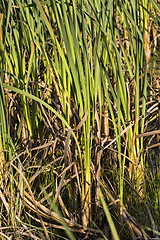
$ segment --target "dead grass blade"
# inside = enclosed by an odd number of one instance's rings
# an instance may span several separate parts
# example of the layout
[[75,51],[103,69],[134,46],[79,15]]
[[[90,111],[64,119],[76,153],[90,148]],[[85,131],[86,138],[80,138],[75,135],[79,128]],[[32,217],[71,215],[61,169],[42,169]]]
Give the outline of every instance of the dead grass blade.
[[[36,147],[29,150],[31,151],[38,150],[51,146],[54,142],[55,141],[51,141],[49,142],[38,147]],[[28,153],[28,149],[24,151],[19,154],[15,157],[13,158],[12,159],[9,163],[6,164],[6,167],[8,167],[8,165],[12,163],[21,156],[26,153]]]
[[[58,229],[64,230],[66,229],[62,226],[50,223],[44,222],[44,223],[46,226],[51,227]],[[86,233],[86,231],[82,229],[76,228],[69,228],[70,231],[75,232],[82,233]],[[40,220],[34,217],[28,213],[26,212],[27,215],[33,219],[38,222],[40,222]],[[100,233],[100,231],[96,230],[98,231],[94,230],[97,231],[94,233]],[[94,232],[89,233],[92,235],[93,233]]]
[[34,204],[35,209],[39,219],[40,219],[41,224],[47,239],[48,240],[50,240],[50,238],[48,234],[47,230],[42,219],[41,214],[40,216],[38,208],[36,202],[36,201],[33,194],[31,189],[27,180],[19,169],[11,162],[10,163],[16,170],[21,176],[23,179],[25,183],[26,184],[30,194],[33,202]]
[[8,237],[4,234],[1,232],[0,231],[0,235],[4,237],[8,240],[11,240],[12,238],[12,236]]
[[[60,219],[57,213],[54,212],[41,204],[35,200],[37,207],[41,209],[42,211],[39,210],[39,212],[41,215],[54,220],[59,223],[62,224]],[[66,218],[63,217],[64,221],[66,222],[69,227],[73,227],[77,228],[82,229],[85,231],[89,231],[97,233],[100,233],[99,230],[96,230],[79,224],[74,221],[71,221]],[[25,190],[24,195],[28,198],[24,198],[24,199],[28,206],[30,206],[32,210],[36,211],[35,208],[34,204],[32,204],[32,198]]]
[[139,138],[148,136],[153,135],[160,134],[160,130],[156,130],[154,131],[148,132],[136,135],[136,138]]
[[0,197],[6,209],[8,214],[9,214],[10,210],[9,209],[9,205],[6,200],[1,190],[0,191]]
[[[41,239],[31,233],[31,231],[29,231],[28,227],[20,220],[18,216],[16,216],[17,221],[21,224],[23,228],[23,232],[21,232],[21,235],[24,235],[32,238],[36,240],[41,240]],[[29,233],[24,232],[24,228],[25,230]],[[39,221],[40,223],[40,220]]]
[[75,130],[79,130],[82,126],[86,120],[88,115],[88,110],[87,110],[84,116],[80,122],[74,129]]
[[65,175],[68,169],[71,168],[74,163],[75,162],[71,163],[66,169],[65,167],[65,170],[61,173],[62,177],[61,179],[58,187],[56,193],[54,200],[54,204],[55,203],[60,193],[62,186],[64,182]]

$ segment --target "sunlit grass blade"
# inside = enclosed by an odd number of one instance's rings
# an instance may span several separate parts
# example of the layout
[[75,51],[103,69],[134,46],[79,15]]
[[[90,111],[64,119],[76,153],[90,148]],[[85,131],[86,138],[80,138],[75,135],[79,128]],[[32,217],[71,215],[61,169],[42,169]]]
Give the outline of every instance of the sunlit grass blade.
[[119,240],[119,237],[113,221],[107,206],[103,196],[101,191],[100,193],[100,197],[102,204],[104,210],[109,224],[111,229],[112,235],[115,240]]

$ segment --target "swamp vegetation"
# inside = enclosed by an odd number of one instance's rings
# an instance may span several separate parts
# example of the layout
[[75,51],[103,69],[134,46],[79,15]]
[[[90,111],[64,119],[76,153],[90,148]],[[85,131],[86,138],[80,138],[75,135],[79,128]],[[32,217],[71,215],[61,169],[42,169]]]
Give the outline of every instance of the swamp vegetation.
[[160,122],[160,75],[157,67],[159,63],[160,31],[160,3],[155,0],[56,0],[41,1],[37,0],[0,0],[0,7],[0,239],[81,239],[160,239]]

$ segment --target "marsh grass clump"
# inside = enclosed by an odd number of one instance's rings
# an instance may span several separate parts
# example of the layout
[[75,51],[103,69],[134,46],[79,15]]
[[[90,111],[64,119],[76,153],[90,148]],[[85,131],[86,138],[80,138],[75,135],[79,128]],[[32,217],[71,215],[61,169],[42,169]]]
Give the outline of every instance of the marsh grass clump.
[[160,239],[159,218],[160,201],[159,170],[160,161],[159,154],[160,115],[159,106],[159,82],[152,55],[157,54],[159,38],[159,17],[160,9],[158,1],[95,1],[91,0],[79,1],[63,1],[16,0],[0,2],[0,136],[0,236],[4,239],[132,239]]

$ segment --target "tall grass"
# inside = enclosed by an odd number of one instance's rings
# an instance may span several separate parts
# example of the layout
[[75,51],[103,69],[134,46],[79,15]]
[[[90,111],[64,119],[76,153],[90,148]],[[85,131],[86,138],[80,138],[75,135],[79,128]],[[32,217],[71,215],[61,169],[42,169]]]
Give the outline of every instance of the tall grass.
[[157,111],[150,115],[146,109],[154,104],[157,94],[153,94],[151,102],[149,92],[153,88],[147,76],[150,53],[150,40],[155,37],[153,31],[148,33],[151,21],[156,25],[157,33],[159,27],[157,19],[160,9],[156,1],[95,1],[91,0],[83,1],[63,1],[15,0],[13,1],[2,1],[0,20],[1,33],[0,38],[0,55],[1,77],[0,89],[1,133],[0,140],[1,180],[1,235],[7,238],[14,235],[21,240],[25,236],[38,239],[81,239],[85,237],[96,239],[100,236],[110,239],[112,234],[114,239],[125,238],[129,236],[133,239],[155,237],[159,236],[158,220],[159,216],[159,160],[157,160],[156,171],[151,164],[151,159],[147,158],[149,139],[145,137],[151,123],[158,118]]

